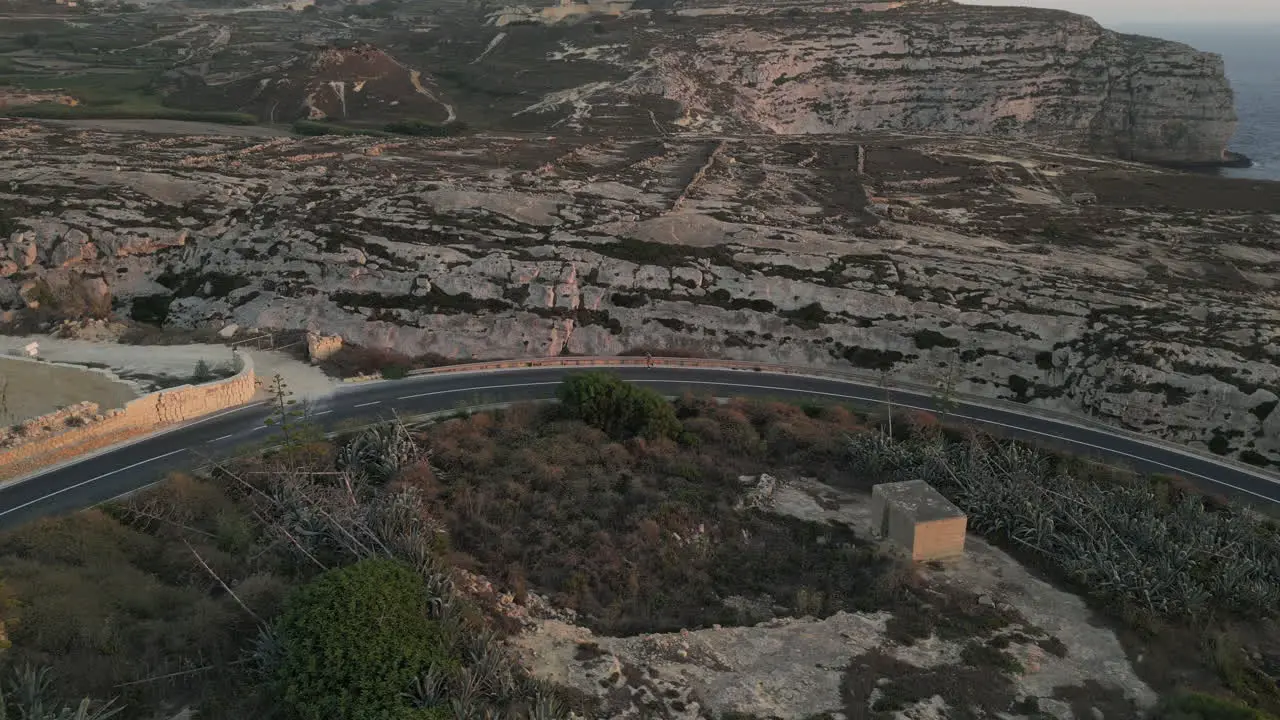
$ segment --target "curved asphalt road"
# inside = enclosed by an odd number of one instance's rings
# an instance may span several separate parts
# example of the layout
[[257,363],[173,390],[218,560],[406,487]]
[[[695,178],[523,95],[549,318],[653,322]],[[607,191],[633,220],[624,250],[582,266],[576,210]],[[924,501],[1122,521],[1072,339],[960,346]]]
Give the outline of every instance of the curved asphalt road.
[[[209,459],[228,457],[245,446],[260,443],[276,432],[262,423],[269,413],[263,404],[225,411],[48,471],[0,489],[0,529],[7,529],[36,518],[85,508],[155,482],[168,472],[198,465]],[[1046,441],[1058,448],[1144,471],[1182,475],[1208,490],[1247,499],[1280,503],[1280,480],[1215,462],[1212,458],[1181,452],[1109,432],[1021,414],[1016,411],[962,403],[950,416],[986,426],[1001,435]],[[579,368],[549,367],[487,372],[461,372],[342,387],[328,397],[312,403],[311,421],[330,428],[353,420],[375,420],[396,413],[407,416],[487,404],[553,398],[561,379]],[[633,382],[653,387],[667,395],[677,395],[688,389],[723,396],[753,396],[883,404],[885,396],[883,388],[847,380],[737,370],[629,367],[603,368]],[[932,398],[919,393],[895,390],[891,394],[896,408],[932,409]]]

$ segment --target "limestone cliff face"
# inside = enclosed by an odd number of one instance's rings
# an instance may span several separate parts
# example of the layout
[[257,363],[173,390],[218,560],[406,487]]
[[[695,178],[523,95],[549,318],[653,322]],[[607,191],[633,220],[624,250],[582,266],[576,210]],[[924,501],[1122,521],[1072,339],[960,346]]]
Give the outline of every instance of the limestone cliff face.
[[958,133],[1029,139],[1143,161],[1203,163],[1220,162],[1235,129],[1234,98],[1220,57],[1181,44],[1111,32],[1087,17],[1059,11],[966,6],[947,2],[921,2],[879,12],[816,7],[769,15],[695,15],[663,29],[638,32],[636,42],[648,52],[618,51],[617,37],[591,41],[591,45],[549,53],[547,63],[554,67],[578,57],[609,61],[631,72],[624,82],[591,84],[547,97],[530,111],[589,127],[648,96],[659,95],[680,105],[674,128],[766,131],[783,134],[844,133],[878,130]]

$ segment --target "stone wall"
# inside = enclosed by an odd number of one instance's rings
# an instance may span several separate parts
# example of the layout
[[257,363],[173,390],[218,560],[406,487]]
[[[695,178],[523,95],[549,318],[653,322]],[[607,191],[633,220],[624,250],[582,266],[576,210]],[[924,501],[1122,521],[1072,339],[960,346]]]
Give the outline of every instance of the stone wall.
[[250,401],[256,392],[256,379],[251,359],[240,354],[241,370],[230,378],[198,385],[184,385],[159,391],[133,400],[123,407],[103,414],[98,420],[82,426],[69,428],[65,432],[34,438],[28,442],[0,450],[0,477],[10,477],[37,467],[69,459],[100,445],[97,441],[109,438],[117,441],[123,438],[156,430]]
[[321,362],[340,350],[343,346],[343,340],[341,336],[327,335],[308,331],[307,336],[308,355],[313,364]]

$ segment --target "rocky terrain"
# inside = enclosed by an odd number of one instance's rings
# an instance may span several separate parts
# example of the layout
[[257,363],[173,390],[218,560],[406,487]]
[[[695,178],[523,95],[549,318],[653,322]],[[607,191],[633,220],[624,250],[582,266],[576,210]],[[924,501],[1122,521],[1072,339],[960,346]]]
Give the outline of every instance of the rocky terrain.
[[[778,617],[747,627],[719,627],[621,637],[598,635],[536,596],[522,607],[499,595],[501,609],[525,628],[511,643],[537,675],[600,700],[601,716],[613,718],[787,717],[798,718],[878,717],[943,718],[1012,706],[1010,717],[1047,717],[1079,720],[1138,717],[1157,700],[1112,630],[1101,626],[1080,598],[1049,586],[1003,552],[971,536],[963,560],[923,570],[922,579],[936,596],[952,599],[945,612],[960,625],[982,628],[968,638],[943,630],[922,641],[905,642],[893,632],[902,619],[889,612],[841,612],[826,618]],[[855,529],[862,537],[873,539],[871,512],[865,497],[831,488],[809,478],[780,483],[757,507],[767,512]],[[1012,661],[1004,672],[976,668],[975,642],[1002,649]]]
[[1277,284],[1280,280],[1280,184],[1223,180],[1086,157],[1033,145],[945,136],[867,135],[856,139],[698,136],[600,140],[511,135],[389,142],[369,138],[313,139],[122,135],[3,120],[0,149],[0,308],[113,306],[137,319],[179,327],[309,328],[365,345],[458,358],[619,353],[630,349],[677,350],[785,363],[888,371],[901,380],[954,383],[958,391],[1089,413],[1099,418],[1261,464],[1280,462]]

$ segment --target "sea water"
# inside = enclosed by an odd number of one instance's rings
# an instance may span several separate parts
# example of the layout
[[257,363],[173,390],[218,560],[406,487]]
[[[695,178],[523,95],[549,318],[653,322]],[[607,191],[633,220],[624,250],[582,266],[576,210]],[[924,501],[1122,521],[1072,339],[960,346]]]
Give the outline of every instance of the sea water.
[[1198,49],[1221,54],[1226,62],[1227,73],[1236,94],[1236,104],[1240,122],[1237,133],[1229,148],[1254,160],[1254,167],[1241,169],[1229,168],[1220,171],[1224,176],[1280,180],[1280,25],[1247,26],[1243,25],[1148,25],[1116,26],[1118,30],[1164,38],[1186,43]]

